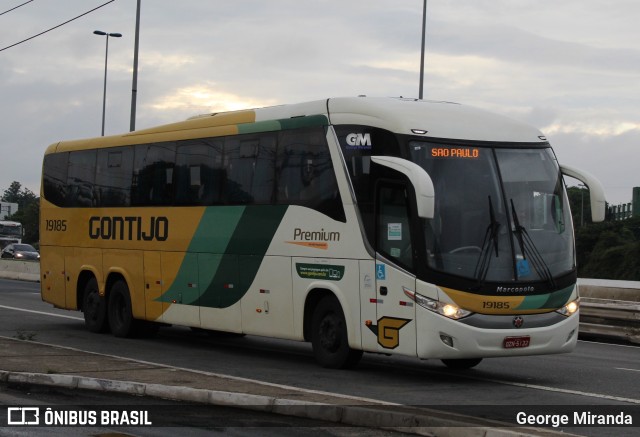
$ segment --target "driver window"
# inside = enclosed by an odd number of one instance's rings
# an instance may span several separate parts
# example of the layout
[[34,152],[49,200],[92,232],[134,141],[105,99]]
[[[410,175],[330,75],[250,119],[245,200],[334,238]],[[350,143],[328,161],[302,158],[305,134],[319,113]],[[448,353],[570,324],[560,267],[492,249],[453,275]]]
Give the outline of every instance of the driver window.
[[411,270],[413,269],[413,261],[409,215],[408,198],[405,186],[384,186],[379,188],[377,198],[378,204],[377,249],[383,255],[395,261],[400,265]]

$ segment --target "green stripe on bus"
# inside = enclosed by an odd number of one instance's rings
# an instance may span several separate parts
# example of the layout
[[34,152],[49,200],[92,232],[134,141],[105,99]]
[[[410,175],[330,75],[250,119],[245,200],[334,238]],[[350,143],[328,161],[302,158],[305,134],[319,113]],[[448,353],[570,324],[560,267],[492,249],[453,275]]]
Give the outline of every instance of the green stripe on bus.
[[548,301],[545,304],[545,308],[560,308],[569,302],[575,287],[575,285],[571,285],[571,286],[561,290],[556,291],[550,294]]
[[[209,207],[205,211],[177,275],[171,287],[157,301],[217,308],[226,308],[236,303],[246,294],[256,275],[268,248],[289,206],[251,206]],[[188,287],[189,283],[197,283],[196,287]]]
[[277,131],[281,130],[281,124],[276,120],[267,120],[269,121],[264,121],[252,123],[248,123],[242,124],[237,125],[238,129],[238,134],[244,134],[266,132]]
[[244,134],[284,130],[297,129],[318,126],[327,126],[329,123],[327,117],[323,115],[313,115],[311,116],[302,116],[285,119],[261,121],[253,123],[238,124],[238,134]]
[[223,207],[207,207],[196,230],[188,249],[189,252],[201,252],[222,254],[226,252],[228,246],[232,236],[245,211],[246,206],[227,206]]
[[559,308],[565,305],[569,301],[575,286],[571,286],[551,293],[540,295],[526,296],[523,302],[515,309],[522,310],[527,310],[549,308]]
[[[244,213],[237,226],[219,266],[218,270],[210,284],[200,297],[200,305],[205,307],[226,308],[238,302],[246,293],[253,282],[269,246],[289,206],[282,205],[280,206],[247,206]],[[233,283],[228,280],[235,280]]]
[[313,116],[296,117],[285,119],[280,119],[279,121],[283,129],[295,129],[318,126],[327,126],[329,123],[327,117],[323,115],[311,115]]

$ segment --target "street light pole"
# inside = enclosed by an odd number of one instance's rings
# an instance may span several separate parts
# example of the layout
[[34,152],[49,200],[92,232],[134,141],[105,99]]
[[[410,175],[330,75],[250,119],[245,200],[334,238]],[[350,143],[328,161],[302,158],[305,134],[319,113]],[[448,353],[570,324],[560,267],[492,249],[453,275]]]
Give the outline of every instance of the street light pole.
[[578,184],[579,189],[580,187],[581,197],[581,215],[580,213],[581,221],[581,227],[584,227],[584,189],[588,188],[586,186],[582,184]]
[[137,92],[138,70],[138,61],[139,41],[140,19],[141,0],[137,0],[136,22],[135,31],[134,56],[133,67],[132,94],[131,106],[130,125],[130,131],[135,131],[136,113]]
[[420,71],[419,90],[419,99],[422,100],[423,98],[423,86],[424,74],[425,52],[426,23],[427,1],[428,0],[424,0],[423,7],[422,32],[421,57]]
[[97,30],[92,33],[101,36],[106,36],[105,62],[104,84],[103,91],[103,96],[102,119],[102,126],[101,135],[104,136],[105,128],[105,122],[106,100],[107,73],[108,55],[108,47],[109,37],[122,37],[122,33],[109,33]]

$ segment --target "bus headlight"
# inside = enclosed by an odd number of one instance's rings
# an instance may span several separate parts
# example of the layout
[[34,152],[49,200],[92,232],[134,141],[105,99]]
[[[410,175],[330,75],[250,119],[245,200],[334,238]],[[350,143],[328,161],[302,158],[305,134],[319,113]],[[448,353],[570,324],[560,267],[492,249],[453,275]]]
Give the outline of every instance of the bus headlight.
[[578,311],[579,307],[579,299],[574,300],[568,303],[565,306],[555,311],[567,317],[572,315]]
[[463,309],[454,304],[442,302],[428,298],[403,287],[404,293],[420,306],[431,311],[452,319],[457,320],[469,316],[472,312]]

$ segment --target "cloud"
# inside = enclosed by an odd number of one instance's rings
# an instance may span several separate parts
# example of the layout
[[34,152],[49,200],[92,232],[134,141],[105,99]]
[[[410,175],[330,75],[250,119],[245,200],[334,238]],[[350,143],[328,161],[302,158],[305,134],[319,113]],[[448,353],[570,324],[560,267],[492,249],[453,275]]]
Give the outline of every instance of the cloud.
[[[422,2],[407,0],[388,2],[360,0],[319,0],[311,2],[288,0],[223,2],[154,0],[142,4],[137,128],[181,120],[199,113],[296,102],[342,95],[418,96]],[[428,2],[425,98],[475,105],[530,123],[544,131],[556,149],[561,161],[584,167],[603,180],[606,187],[622,187],[622,192],[640,184],[632,167],[638,156],[640,108],[640,61],[638,17],[640,5],[636,0],[563,0],[458,0]],[[100,131],[105,40],[92,34],[94,29],[123,33],[123,37],[110,41],[106,122],[107,135],[129,130],[135,2],[114,2],[105,8],[21,46],[0,53],[0,119],[2,123],[0,190],[17,179],[34,192],[38,192],[42,150],[56,140],[96,136]],[[70,0],[63,2],[35,2],[0,18],[2,46],[12,43],[101,4],[103,0]]]
[[160,97],[148,106],[154,110],[159,111],[176,110],[183,111],[188,110],[194,114],[201,113],[232,111],[249,108],[263,107],[275,104],[274,100],[264,101],[243,97],[230,93],[222,91],[212,83],[191,86],[177,89],[168,94]]

